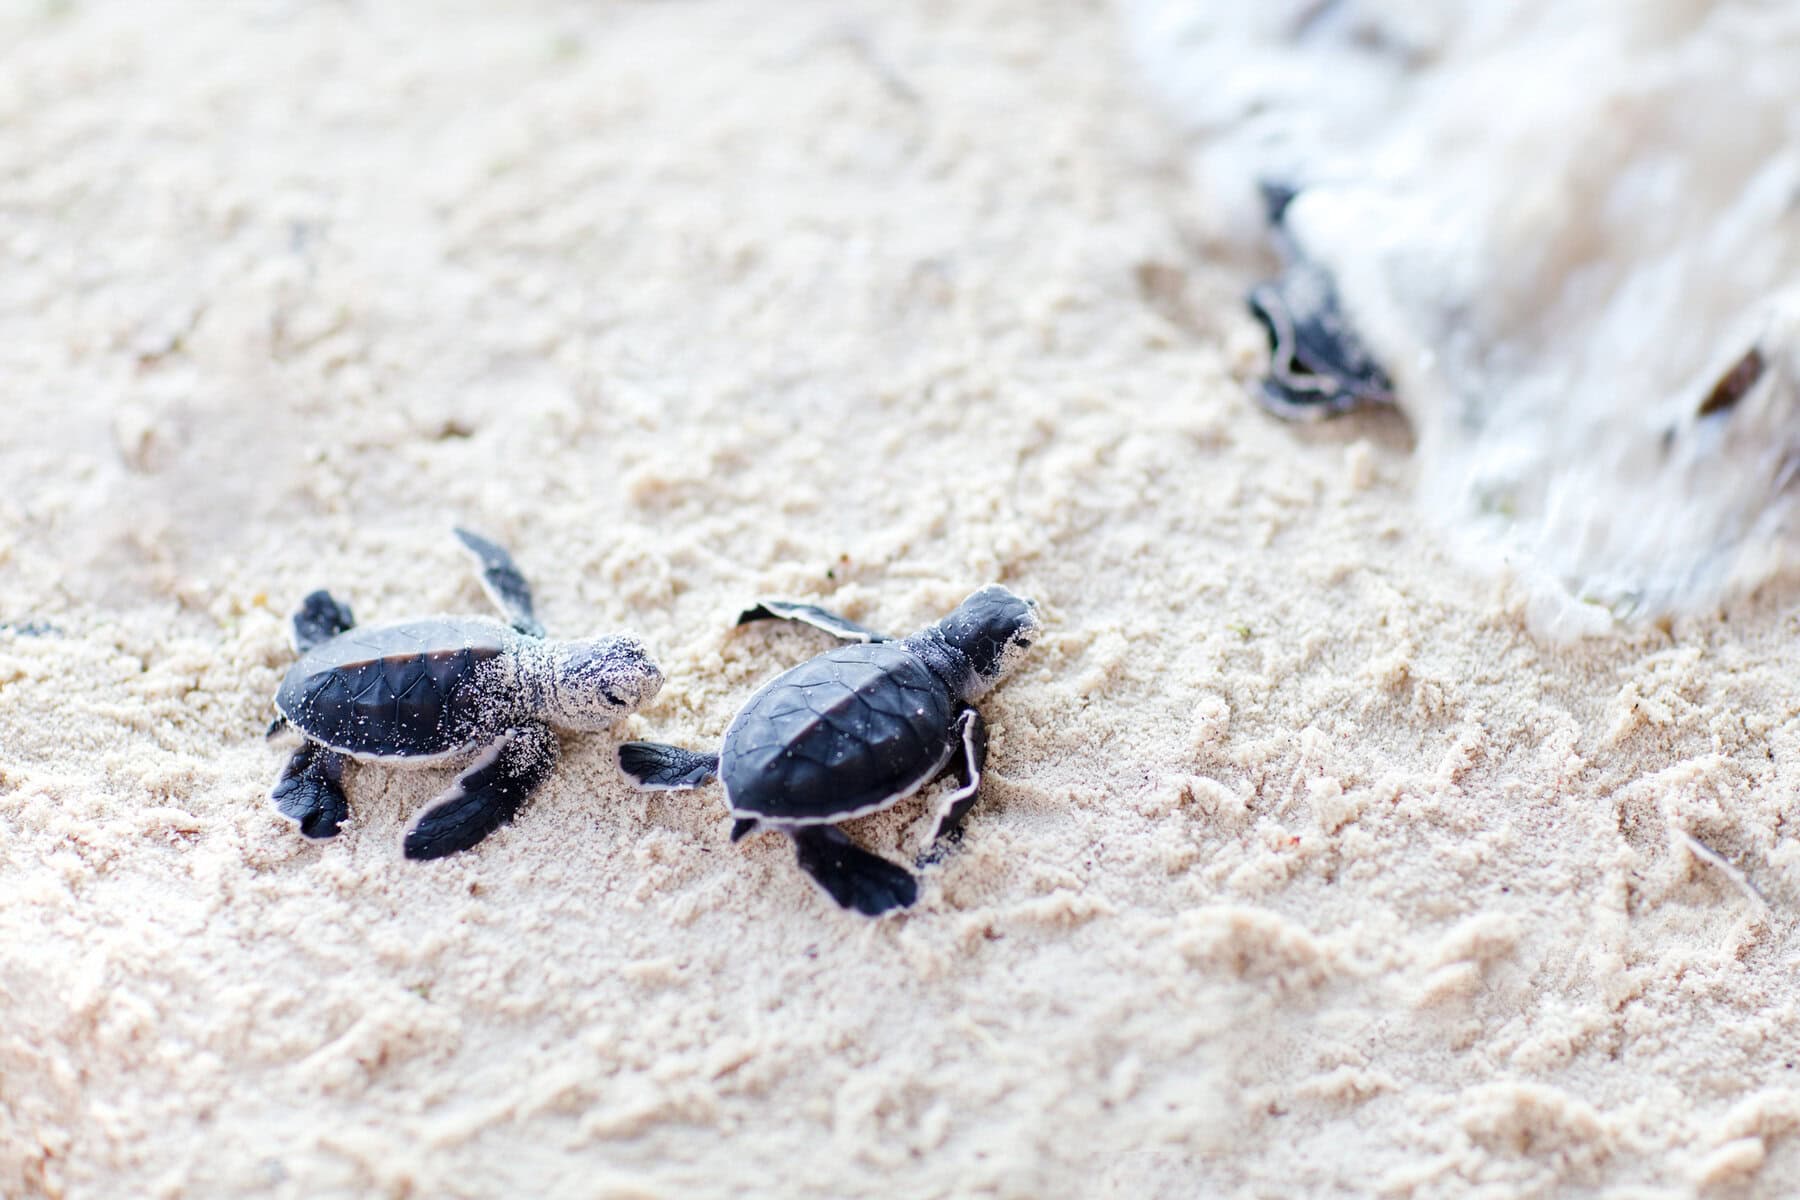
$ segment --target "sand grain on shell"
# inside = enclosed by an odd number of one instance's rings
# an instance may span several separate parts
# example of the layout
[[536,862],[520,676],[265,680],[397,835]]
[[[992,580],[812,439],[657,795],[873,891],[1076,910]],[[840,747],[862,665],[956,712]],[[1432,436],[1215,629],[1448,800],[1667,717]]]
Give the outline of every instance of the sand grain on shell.
[[[1113,12],[1075,3],[512,6],[258,4],[204,9],[155,3],[15,6],[0,15],[1,376],[0,629],[0,1191],[8,1195],[843,1195],[1573,1195],[1600,1183],[1771,1197],[1800,1169],[1796,667],[1791,587],[1714,618],[1556,652],[1528,640],[1519,601],[1454,569],[1408,508],[1409,449],[1397,421],[1297,431],[1260,419],[1243,396],[1257,338],[1235,300],[1257,265],[1192,237],[1174,142],[1123,68]],[[671,682],[630,731],[706,745],[760,680],[824,646],[806,629],[729,627],[744,601],[765,593],[825,600],[857,620],[905,631],[994,579],[1041,598],[1051,631],[985,709],[993,731],[991,792],[911,917],[870,927],[827,909],[775,837],[730,847],[717,796],[628,793],[601,737],[571,740],[554,783],[480,852],[424,867],[399,859],[398,833],[445,778],[368,769],[350,779],[354,824],[331,845],[307,845],[262,802],[281,756],[261,741],[296,599],[328,584],[369,620],[484,607],[447,525],[458,518],[513,545],[557,633],[637,628],[657,647]],[[921,804],[858,825],[872,848],[910,854],[928,818]]]

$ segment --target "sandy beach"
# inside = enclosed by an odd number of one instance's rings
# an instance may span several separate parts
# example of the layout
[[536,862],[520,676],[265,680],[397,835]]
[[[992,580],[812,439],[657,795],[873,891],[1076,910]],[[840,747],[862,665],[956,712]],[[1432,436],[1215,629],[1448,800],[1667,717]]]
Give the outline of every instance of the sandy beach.
[[[1395,414],[1284,426],[1248,399],[1265,347],[1240,298],[1270,251],[1207,237],[1177,134],[1135,71],[1113,8],[1070,0],[735,3],[31,3],[0,8],[0,1196],[333,1196],[1782,1197],[1800,1176],[1800,721],[1800,594],[1791,571],[1725,606],[1557,646],[1533,638],[1525,590],[1452,552],[1417,508],[1410,428]],[[626,735],[710,746],[761,681],[831,645],[817,630],[732,625],[758,596],[811,600],[896,633],[918,629],[991,580],[1037,598],[1048,632],[983,707],[993,737],[984,799],[908,914],[874,923],[838,911],[797,873],[785,838],[732,843],[718,790],[642,795],[619,778],[613,747]],[[299,598],[328,586],[368,621],[487,609],[449,527],[461,521],[511,545],[553,633],[639,632],[669,681],[618,733],[567,739],[560,771],[509,828],[443,862],[405,862],[399,834],[447,773],[357,768],[342,836],[309,843],[265,799],[284,752],[263,739]],[[924,849],[930,804],[915,801],[851,826],[864,845],[900,860]]]

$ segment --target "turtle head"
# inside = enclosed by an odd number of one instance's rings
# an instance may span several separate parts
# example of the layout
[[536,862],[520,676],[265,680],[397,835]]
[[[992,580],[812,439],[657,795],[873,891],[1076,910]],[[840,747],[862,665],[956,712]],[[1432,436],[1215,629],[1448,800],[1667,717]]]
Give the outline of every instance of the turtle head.
[[964,699],[973,700],[993,686],[1013,668],[1038,635],[1042,625],[1035,602],[996,584],[975,591],[935,627],[945,643],[966,657],[974,675],[965,688]]
[[580,732],[602,731],[655,696],[663,683],[663,675],[641,641],[628,635],[558,643],[552,647],[542,693],[544,718],[559,727]]

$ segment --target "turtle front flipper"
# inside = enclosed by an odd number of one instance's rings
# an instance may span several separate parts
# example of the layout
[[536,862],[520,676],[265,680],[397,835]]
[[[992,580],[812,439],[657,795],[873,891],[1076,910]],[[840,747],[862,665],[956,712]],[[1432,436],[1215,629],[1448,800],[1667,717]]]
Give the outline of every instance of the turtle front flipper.
[[292,618],[292,632],[295,649],[301,654],[353,627],[354,617],[350,607],[332,597],[328,591],[321,589],[308,594]]
[[530,796],[544,783],[555,767],[561,747],[549,726],[533,724],[510,729],[488,748],[451,786],[417,815],[403,838],[404,856],[418,860],[439,858],[473,847],[500,826],[509,823]]
[[777,619],[797,621],[811,625],[846,641],[865,643],[885,642],[892,640],[887,636],[814,605],[775,600],[766,600],[743,612],[736,623],[742,625],[765,619]]
[[1393,385],[1383,368],[1377,363],[1343,313],[1336,287],[1324,270],[1308,262],[1296,262],[1277,280],[1254,287],[1247,300],[1251,311],[1269,333],[1271,363],[1259,389],[1259,398],[1266,409],[1286,420],[1306,420],[1339,415],[1359,408],[1393,404]]
[[280,774],[270,794],[271,801],[282,815],[297,822],[303,835],[309,838],[324,839],[336,836],[348,815],[348,805],[341,783],[344,756],[315,742],[308,741],[293,753]]
[[1335,416],[1363,407],[1393,404],[1393,384],[1344,313],[1334,276],[1306,254],[1288,224],[1289,211],[1302,189],[1281,182],[1265,181],[1261,188],[1271,234],[1289,265],[1278,279],[1258,285],[1246,297],[1251,313],[1264,325],[1270,339],[1271,363],[1258,391],[1263,408],[1288,420],[1310,420]]
[[984,722],[978,711],[971,707],[964,709],[958,720],[956,728],[959,746],[951,764],[961,780],[962,786],[942,796],[938,806],[939,820],[932,837],[934,843],[955,832],[977,799],[983,776],[987,751],[987,734]]
[[667,744],[639,741],[622,743],[618,750],[618,759],[621,770],[641,791],[686,790],[703,786],[716,777],[720,763],[719,756],[702,754]]
[[795,843],[799,865],[839,906],[873,917],[912,906],[918,896],[918,881],[909,871],[856,845],[848,836],[832,825],[813,825],[788,830]]
[[479,564],[482,585],[489,598],[502,612],[510,624],[521,633],[534,637],[543,637],[546,631],[534,615],[534,605],[530,587],[507,551],[497,543],[458,526],[453,532]]

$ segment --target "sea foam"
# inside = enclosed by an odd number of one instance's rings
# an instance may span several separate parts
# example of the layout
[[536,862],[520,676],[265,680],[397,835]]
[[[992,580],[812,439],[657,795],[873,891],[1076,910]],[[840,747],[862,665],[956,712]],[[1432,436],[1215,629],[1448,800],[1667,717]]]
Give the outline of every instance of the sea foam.
[[1192,171],[1216,234],[1266,239],[1261,184],[1297,189],[1285,218],[1294,249],[1334,279],[1345,315],[1388,375],[1419,442],[1421,499],[1477,561],[1506,565],[1552,602],[1536,608],[1544,632],[1584,632],[1629,617],[1705,605],[1783,565],[1790,552],[1800,407],[1800,4],[1789,0],[1466,0],[1458,5],[1402,0],[1136,0],[1129,7],[1133,45],[1147,75],[1191,138]]

